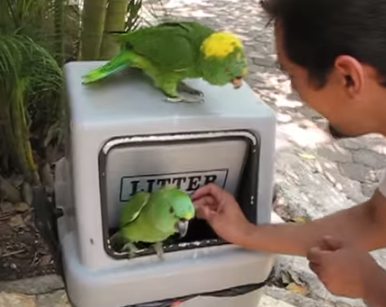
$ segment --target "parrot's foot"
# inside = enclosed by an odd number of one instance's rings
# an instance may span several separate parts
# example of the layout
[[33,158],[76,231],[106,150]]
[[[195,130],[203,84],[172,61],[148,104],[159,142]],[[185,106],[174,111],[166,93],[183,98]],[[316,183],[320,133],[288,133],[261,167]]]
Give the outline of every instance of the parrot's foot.
[[204,93],[201,91],[195,89],[191,87],[185,83],[184,82],[180,82],[179,86],[179,90],[190,94],[195,96],[204,97]]
[[166,102],[179,103],[185,103],[183,102],[190,103],[204,103],[204,101],[203,97],[199,96],[194,96],[190,97],[182,96],[173,97],[167,96],[165,99]]
[[127,243],[123,246],[122,251],[128,251],[129,259],[134,258],[135,254],[138,250],[138,249],[133,243],[129,242]]
[[160,260],[164,260],[163,254],[164,254],[163,246],[162,243],[158,242],[154,244],[153,247],[157,254],[157,256],[158,256]]

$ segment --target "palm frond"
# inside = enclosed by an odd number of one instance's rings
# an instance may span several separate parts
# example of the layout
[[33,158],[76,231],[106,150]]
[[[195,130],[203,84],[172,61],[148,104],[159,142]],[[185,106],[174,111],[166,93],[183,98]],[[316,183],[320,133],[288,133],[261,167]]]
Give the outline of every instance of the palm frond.
[[49,109],[51,113],[51,121],[42,121],[47,125],[52,124],[59,119],[61,112],[60,97],[62,82],[62,72],[56,61],[47,50],[26,36],[17,34],[10,35],[0,35],[0,91],[6,98],[0,100],[0,110],[3,114],[2,119],[4,123],[1,128],[0,132],[9,146],[4,148],[0,152],[0,161],[12,161],[15,168],[20,170],[27,178],[36,178],[36,169],[29,140],[30,124],[38,122],[43,112]]

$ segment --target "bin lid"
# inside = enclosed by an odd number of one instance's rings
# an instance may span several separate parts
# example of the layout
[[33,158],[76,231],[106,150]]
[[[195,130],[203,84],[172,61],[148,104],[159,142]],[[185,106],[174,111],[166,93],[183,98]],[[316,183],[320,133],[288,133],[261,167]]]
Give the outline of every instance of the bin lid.
[[204,93],[205,103],[172,103],[164,101],[165,95],[155,87],[151,79],[141,72],[131,69],[127,70],[124,74],[114,74],[102,82],[86,86],[82,84],[82,76],[90,71],[103,65],[106,61],[87,61],[85,62],[70,62],[65,65],[66,93],[70,111],[72,125],[82,127],[96,127],[101,125],[104,129],[108,126],[121,126],[126,123],[139,122],[160,121],[164,120],[177,121],[184,118],[195,119],[206,118],[210,119],[227,118],[237,118],[241,119],[252,118],[257,120],[276,117],[273,110],[260,100],[249,85],[245,83],[238,89],[234,89],[230,83],[224,86],[213,86],[202,79],[188,79],[183,82]]

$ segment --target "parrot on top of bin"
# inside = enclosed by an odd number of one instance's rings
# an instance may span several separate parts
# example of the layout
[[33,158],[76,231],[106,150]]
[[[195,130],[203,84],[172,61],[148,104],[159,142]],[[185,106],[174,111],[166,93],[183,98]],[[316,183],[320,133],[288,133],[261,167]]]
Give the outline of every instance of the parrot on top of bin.
[[[217,32],[210,28],[195,22],[165,22],[160,24],[117,35],[117,39],[121,46],[121,52],[107,63],[83,76],[83,84],[87,85],[99,81],[116,72],[129,67],[141,70],[153,80],[154,86],[162,91],[166,96],[164,100],[170,102],[191,102],[204,103],[204,93],[189,86],[182,80],[189,79],[201,78],[213,85],[220,86],[232,83],[235,89],[240,88],[248,71],[248,66],[242,41],[233,34],[225,32]],[[188,93],[190,97],[184,96],[180,92]]]
[[110,242],[122,242],[122,251],[128,251],[129,258],[132,258],[138,249],[134,244],[139,242],[148,243],[152,243],[158,257],[162,259],[163,253],[163,249],[162,242],[174,234],[179,232],[180,238],[184,237],[187,233],[189,221],[195,216],[195,208],[189,195],[174,185],[166,185],[152,193],[142,192],[136,193],[133,197],[123,208],[119,217],[119,230],[110,238]]

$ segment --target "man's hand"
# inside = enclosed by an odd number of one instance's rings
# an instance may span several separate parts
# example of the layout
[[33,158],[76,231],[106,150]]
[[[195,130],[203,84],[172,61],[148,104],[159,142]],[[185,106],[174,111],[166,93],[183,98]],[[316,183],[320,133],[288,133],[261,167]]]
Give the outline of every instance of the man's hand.
[[245,239],[256,227],[247,220],[241,210],[239,205],[231,194],[225,191],[214,184],[208,184],[195,192],[192,197],[195,205],[198,217],[206,220],[220,237],[229,242],[235,244],[242,244]]
[[[386,276],[383,271],[367,251],[358,248],[353,245],[346,243],[334,238],[327,236],[323,240],[320,246],[314,247],[309,250],[307,257],[309,261],[309,265],[312,270],[324,284],[328,290],[336,295],[344,296],[354,298],[363,298],[370,301],[373,299],[374,285],[382,284],[386,293]],[[381,304],[380,306],[386,306]]]

